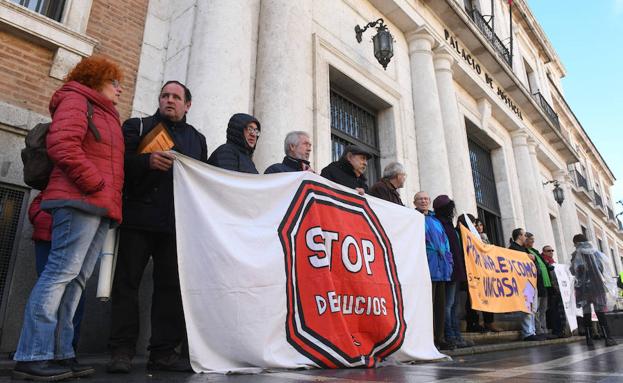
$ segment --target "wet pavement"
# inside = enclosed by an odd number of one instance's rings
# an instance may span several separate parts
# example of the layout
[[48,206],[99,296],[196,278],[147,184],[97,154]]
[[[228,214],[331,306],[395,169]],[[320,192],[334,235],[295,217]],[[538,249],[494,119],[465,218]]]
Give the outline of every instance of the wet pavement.
[[[527,348],[454,357],[453,361],[388,366],[375,369],[363,369],[284,371],[267,372],[255,375],[218,375],[210,374],[148,373],[145,369],[145,360],[137,360],[131,374],[113,375],[105,373],[106,356],[83,357],[80,361],[93,364],[98,372],[90,378],[69,380],[74,382],[111,383],[135,383],[186,382],[190,383],[211,382],[257,383],[270,382],[334,382],[338,383],[365,382],[441,382],[448,383],[471,382],[511,382],[515,383],[542,382],[554,383],[561,382],[623,382],[623,344],[607,348],[603,347],[603,341],[596,341],[597,347],[590,349],[582,342],[546,345]],[[0,363],[0,382],[10,382],[11,362],[4,361]]]

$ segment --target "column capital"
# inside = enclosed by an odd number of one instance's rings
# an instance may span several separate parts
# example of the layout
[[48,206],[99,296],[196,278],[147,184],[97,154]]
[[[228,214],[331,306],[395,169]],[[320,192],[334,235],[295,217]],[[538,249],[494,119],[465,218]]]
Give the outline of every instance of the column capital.
[[511,135],[512,143],[514,147],[521,146],[528,146],[528,144],[527,140],[529,136],[527,132],[523,129],[519,129],[512,132]]
[[449,71],[452,75],[452,67],[456,60],[454,56],[451,53],[450,49],[446,45],[441,45],[433,50],[434,56],[433,55],[434,62],[434,66],[436,71]]
[[530,153],[536,155],[536,151],[539,146],[538,142],[532,137],[530,136],[528,136],[526,142],[527,140],[527,143]]
[[425,26],[421,26],[415,30],[407,33],[405,36],[407,40],[409,47],[409,54],[418,53],[424,53],[431,54],[432,49],[436,47],[438,43],[433,31],[429,27]]

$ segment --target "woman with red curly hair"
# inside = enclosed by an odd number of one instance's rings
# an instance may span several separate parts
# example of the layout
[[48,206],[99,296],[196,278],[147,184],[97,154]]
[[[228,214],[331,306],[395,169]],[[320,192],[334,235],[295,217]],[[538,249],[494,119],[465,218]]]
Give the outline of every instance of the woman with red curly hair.
[[53,94],[49,108],[52,118],[46,141],[48,155],[54,164],[47,187],[42,192],[41,208],[52,215],[51,246],[47,264],[33,288],[26,306],[22,331],[14,358],[17,362],[12,375],[17,378],[50,381],[93,374],[94,369],[77,363],[72,345],[73,333],[72,320],[81,295],[98,259],[106,234],[111,225],[121,223],[121,195],[123,182],[124,141],[116,106],[122,91],[120,85],[121,71],[116,64],[101,56],[93,56],[82,60],[69,74],[64,85]]

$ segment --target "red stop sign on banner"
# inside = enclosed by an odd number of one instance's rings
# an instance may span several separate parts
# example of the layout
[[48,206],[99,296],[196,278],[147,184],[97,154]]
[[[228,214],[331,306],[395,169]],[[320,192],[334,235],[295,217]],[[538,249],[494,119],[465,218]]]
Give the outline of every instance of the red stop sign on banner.
[[404,321],[402,297],[390,242],[378,219],[364,198],[310,181],[303,181],[278,229],[285,255],[288,311],[286,325],[288,340],[291,345],[322,367],[336,368],[341,367],[372,366],[379,360],[389,355],[401,346],[406,328]]

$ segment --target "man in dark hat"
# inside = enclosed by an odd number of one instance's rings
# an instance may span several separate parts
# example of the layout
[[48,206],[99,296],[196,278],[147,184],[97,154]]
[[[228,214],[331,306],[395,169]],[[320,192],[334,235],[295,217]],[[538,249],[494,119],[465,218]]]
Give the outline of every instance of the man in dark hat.
[[368,190],[367,180],[364,174],[367,167],[367,162],[372,156],[367,150],[355,145],[350,145],[345,148],[344,152],[338,161],[332,162],[321,171],[321,176],[340,184],[355,189],[359,195],[365,194]]

